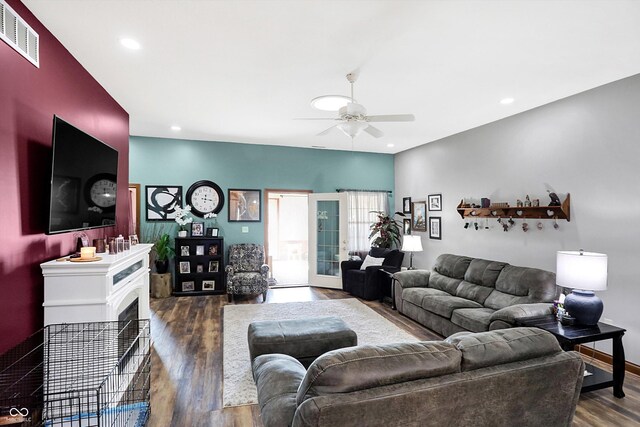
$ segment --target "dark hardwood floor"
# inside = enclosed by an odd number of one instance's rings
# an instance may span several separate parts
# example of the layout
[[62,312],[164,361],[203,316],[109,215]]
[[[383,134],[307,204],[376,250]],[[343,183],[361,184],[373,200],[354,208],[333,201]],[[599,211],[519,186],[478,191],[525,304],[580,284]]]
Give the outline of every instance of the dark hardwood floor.
[[[153,338],[151,400],[152,411],[149,425],[153,427],[182,426],[262,426],[257,405],[223,408],[222,403],[223,376],[222,367],[222,307],[227,304],[227,296],[202,296],[159,299],[151,299],[151,333]],[[623,400],[614,398],[610,388],[581,395],[573,425],[577,427],[590,426],[640,426],[640,377],[627,373],[624,386],[626,396]],[[271,289],[268,294],[267,302],[288,302],[346,298],[351,296],[341,291],[304,287]],[[437,335],[413,321],[390,309],[389,305],[365,301],[361,301],[397,325],[421,339],[441,339]],[[261,302],[261,296],[256,298],[236,298],[235,304],[252,304]],[[607,370],[608,366],[596,361],[598,365]]]

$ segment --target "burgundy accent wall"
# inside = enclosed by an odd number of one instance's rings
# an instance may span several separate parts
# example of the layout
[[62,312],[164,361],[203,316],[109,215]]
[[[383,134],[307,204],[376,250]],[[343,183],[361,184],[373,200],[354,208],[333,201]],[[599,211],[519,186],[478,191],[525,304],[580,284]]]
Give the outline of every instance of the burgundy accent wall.
[[0,39],[0,353],[10,348],[43,326],[43,310],[44,282],[39,264],[70,253],[75,249],[74,232],[48,236],[44,234],[47,226],[52,138],[52,119],[55,114],[113,147],[119,152],[116,227],[87,231],[90,239],[127,231],[129,219],[127,200],[128,195],[129,117],[127,113],[20,1],[8,0],[9,5],[40,35],[40,69],[34,66]]

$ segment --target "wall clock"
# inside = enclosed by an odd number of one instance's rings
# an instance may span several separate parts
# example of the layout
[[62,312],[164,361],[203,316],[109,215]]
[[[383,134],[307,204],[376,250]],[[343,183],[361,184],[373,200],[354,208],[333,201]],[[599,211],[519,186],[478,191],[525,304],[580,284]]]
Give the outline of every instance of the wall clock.
[[116,176],[112,174],[104,173],[95,175],[88,179],[84,189],[84,195],[86,200],[90,207],[98,207],[106,212],[115,210],[117,190]]
[[220,187],[212,181],[202,180],[191,185],[187,191],[186,196],[186,202],[192,207],[191,212],[198,216],[202,217],[206,214],[211,213],[219,213],[224,205],[224,195]]

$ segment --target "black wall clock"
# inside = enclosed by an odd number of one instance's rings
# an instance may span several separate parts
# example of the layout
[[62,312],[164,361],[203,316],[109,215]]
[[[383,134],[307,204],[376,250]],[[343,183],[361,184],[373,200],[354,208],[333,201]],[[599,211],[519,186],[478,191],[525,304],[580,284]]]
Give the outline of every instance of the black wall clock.
[[87,180],[84,190],[85,199],[91,207],[95,206],[100,208],[104,212],[115,211],[117,188],[117,180],[115,175],[106,173],[105,173],[95,175]]
[[191,212],[200,217],[204,217],[205,214],[212,213],[219,213],[224,205],[224,195],[220,187],[212,181],[205,180],[201,180],[190,186],[186,194],[186,203],[191,205]]

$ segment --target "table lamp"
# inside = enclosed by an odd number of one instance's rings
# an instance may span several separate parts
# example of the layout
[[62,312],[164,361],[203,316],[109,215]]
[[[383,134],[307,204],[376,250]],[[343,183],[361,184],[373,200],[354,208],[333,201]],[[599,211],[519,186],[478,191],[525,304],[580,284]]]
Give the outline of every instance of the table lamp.
[[402,246],[401,251],[410,253],[410,263],[409,270],[413,270],[414,268],[412,264],[413,256],[413,252],[419,252],[423,251],[421,240],[420,236],[416,235],[405,235],[403,238],[403,242]]
[[572,288],[572,293],[566,296],[564,303],[564,307],[571,316],[575,318],[577,323],[589,326],[597,325],[603,311],[603,301],[595,295],[593,291],[602,291],[607,289],[607,272],[608,258],[606,254],[586,252],[582,250],[576,251],[557,251],[557,259],[556,278],[558,286]]

